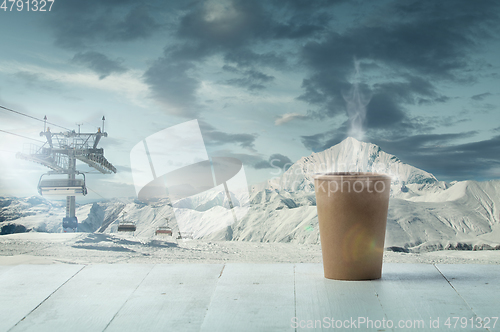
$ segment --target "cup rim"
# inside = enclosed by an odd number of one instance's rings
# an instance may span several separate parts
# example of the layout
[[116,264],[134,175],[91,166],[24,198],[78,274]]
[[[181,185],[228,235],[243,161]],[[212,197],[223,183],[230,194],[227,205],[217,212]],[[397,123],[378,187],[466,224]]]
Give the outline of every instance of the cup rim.
[[313,179],[318,180],[332,180],[345,178],[350,179],[368,178],[373,179],[371,178],[378,179],[392,179],[389,175],[381,173],[365,172],[329,172],[325,173],[316,173],[313,175]]

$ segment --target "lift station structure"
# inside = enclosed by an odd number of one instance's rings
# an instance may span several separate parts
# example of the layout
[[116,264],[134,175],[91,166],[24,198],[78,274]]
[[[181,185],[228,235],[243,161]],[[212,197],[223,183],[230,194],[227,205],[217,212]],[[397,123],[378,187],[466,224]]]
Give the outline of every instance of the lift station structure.
[[85,173],[76,169],[76,160],[83,162],[92,168],[104,174],[116,173],[116,169],[104,156],[104,152],[103,148],[97,148],[102,137],[107,137],[107,133],[103,131],[105,118],[103,115],[102,119],[103,123],[102,128],[98,128],[97,132],[93,133],[81,133],[80,130],[54,133],[44,123],[44,130],[39,135],[46,138],[46,142],[40,147],[30,143],[29,153],[16,153],[18,158],[34,162],[52,169],[41,176],[38,185],[38,191],[42,196],[51,195],[55,195],[66,196],[66,216],[63,220],[63,232],[77,232],[78,222],[75,212],[75,196],[87,195],[87,188],[86,184]]

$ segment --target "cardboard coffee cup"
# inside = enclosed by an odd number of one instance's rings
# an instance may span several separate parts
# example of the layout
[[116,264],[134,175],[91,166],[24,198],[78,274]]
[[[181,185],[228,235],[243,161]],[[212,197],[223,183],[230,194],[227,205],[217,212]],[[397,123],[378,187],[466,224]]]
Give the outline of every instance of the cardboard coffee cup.
[[381,277],[382,264],[391,179],[388,175],[372,173],[329,173],[314,175],[320,235],[324,269],[324,276],[329,279],[346,280],[364,280],[377,279]]

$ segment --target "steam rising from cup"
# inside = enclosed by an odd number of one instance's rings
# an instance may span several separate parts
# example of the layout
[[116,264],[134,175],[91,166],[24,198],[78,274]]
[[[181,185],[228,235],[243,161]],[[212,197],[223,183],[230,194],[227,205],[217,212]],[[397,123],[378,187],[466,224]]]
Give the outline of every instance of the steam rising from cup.
[[360,85],[361,82],[360,63],[355,57],[354,62],[354,68],[355,70],[351,82],[352,87],[348,92],[342,91],[343,98],[346,102],[347,114],[348,114],[350,126],[348,136],[353,137],[359,140],[363,140],[364,134],[363,124],[366,117],[366,107],[370,101],[371,96],[366,96],[361,92]]

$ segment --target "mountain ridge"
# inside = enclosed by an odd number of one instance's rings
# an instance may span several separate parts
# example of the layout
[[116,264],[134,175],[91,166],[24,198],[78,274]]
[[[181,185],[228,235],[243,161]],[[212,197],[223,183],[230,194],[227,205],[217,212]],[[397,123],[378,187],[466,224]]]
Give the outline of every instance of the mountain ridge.
[[[385,152],[375,144],[359,141],[352,137],[348,137],[340,143],[320,152],[313,153],[306,157],[302,157],[279,176],[267,181],[263,184],[252,187],[252,191],[263,189],[273,189],[291,191],[299,191],[314,192],[314,186],[313,175],[318,173],[341,172],[369,172],[382,173],[392,176],[391,186],[393,190],[392,196],[409,196],[420,195],[420,191],[424,186],[426,191],[445,189],[449,187],[448,183],[438,180],[433,174],[402,162],[398,157]],[[400,188],[407,188],[411,190],[400,193]]]

